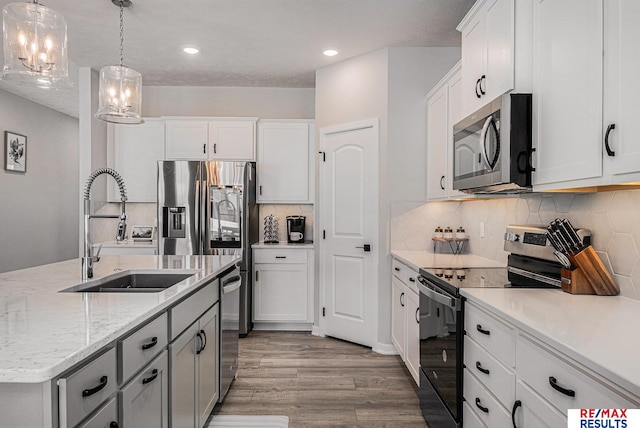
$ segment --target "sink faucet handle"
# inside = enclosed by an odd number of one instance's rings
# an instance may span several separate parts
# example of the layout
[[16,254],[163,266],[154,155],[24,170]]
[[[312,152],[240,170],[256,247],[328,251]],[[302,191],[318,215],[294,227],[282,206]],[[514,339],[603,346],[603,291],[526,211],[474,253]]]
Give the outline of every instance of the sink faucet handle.
[[95,256],[92,257],[93,261],[95,262],[99,262],[100,260],[100,254],[103,244],[104,243],[100,243],[97,247],[97,250]]
[[118,222],[116,241],[121,241],[125,240],[126,234],[126,224],[125,219],[121,219],[119,223]]

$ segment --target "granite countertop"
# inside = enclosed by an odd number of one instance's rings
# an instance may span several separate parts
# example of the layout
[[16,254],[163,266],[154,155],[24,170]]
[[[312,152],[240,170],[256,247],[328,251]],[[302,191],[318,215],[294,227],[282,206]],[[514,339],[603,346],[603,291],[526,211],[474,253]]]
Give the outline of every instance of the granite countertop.
[[574,295],[555,289],[495,289],[466,288],[461,290],[461,294],[471,301],[502,317],[520,329],[538,338],[564,354],[596,372],[636,397],[636,401],[640,403],[640,343],[637,329],[640,310],[640,301],[619,296]]
[[278,243],[266,243],[262,241],[252,244],[251,248],[261,248],[284,249],[291,249],[295,248],[306,249],[314,249],[314,244],[310,241],[306,241],[303,243],[289,243],[285,241],[282,241]]
[[193,271],[194,275],[159,293],[79,293],[59,291],[82,283],[80,259],[76,259],[0,274],[0,382],[19,383],[43,382],[53,378],[111,342],[142,322],[159,313],[240,260],[240,256],[189,256],[116,255],[101,257],[100,261],[94,264],[94,280],[119,271],[134,269],[147,270],[172,269]]
[[97,247],[101,245],[104,247],[136,247],[140,246],[144,247],[155,246],[157,245],[157,241],[155,239],[151,241],[135,241],[131,239],[127,239],[122,241],[109,241],[94,243],[92,247]]
[[416,271],[421,267],[434,268],[464,268],[483,267],[487,268],[494,267],[505,267],[505,263],[501,263],[490,259],[470,254],[463,254],[457,255],[451,254],[433,253],[425,251],[402,251],[392,250],[391,253],[393,257],[403,262]]

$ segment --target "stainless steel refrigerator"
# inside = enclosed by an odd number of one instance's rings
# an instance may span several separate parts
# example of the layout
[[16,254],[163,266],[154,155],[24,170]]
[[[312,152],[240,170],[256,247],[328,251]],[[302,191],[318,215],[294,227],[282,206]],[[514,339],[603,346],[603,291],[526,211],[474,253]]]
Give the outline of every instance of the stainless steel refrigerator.
[[158,239],[159,255],[222,254],[241,253],[242,259],[240,266],[241,284],[240,293],[239,334],[244,337],[252,328],[252,277],[251,273],[252,259],[251,245],[259,240],[259,210],[255,202],[256,192],[256,171],[254,162],[180,161],[158,161]]

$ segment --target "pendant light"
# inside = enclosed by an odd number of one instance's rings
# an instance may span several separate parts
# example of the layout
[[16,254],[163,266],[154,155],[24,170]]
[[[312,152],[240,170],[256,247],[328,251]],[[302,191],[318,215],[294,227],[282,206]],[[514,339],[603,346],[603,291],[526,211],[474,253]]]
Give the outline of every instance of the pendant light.
[[38,0],[32,0],[21,3],[10,3],[3,8],[3,33],[4,65],[1,79],[25,85],[54,89],[69,87],[73,86],[68,77],[67,40],[67,28],[66,21],[62,15],[54,10],[38,4]]
[[112,0],[112,3],[120,7],[120,64],[116,66],[105,66],[100,70],[99,91],[99,103],[98,110],[94,117],[107,122],[126,124],[138,124],[143,123],[141,112],[142,78],[140,73],[123,65],[124,59],[123,51],[124,37],[123,9],[131,5],[131,0]]

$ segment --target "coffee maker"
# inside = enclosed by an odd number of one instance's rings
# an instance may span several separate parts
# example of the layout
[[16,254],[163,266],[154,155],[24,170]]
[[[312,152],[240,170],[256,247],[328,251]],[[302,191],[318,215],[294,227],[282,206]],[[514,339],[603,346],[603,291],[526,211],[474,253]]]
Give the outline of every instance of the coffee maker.
[[305,224],[306,216],[286,216],[287,224],[287,237],[288,243],[304,243]]

